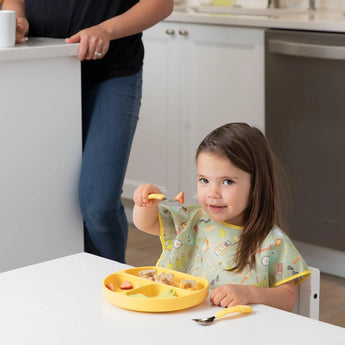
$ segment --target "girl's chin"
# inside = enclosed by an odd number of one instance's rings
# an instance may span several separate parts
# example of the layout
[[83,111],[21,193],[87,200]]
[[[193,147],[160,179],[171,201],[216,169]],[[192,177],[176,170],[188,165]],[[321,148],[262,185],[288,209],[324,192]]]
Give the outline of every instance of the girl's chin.
[[218,213],[213,212],[210,210],[208,210],[208,213],[211,219],[215,222],[222,223],[220,222],[225,222],[227,221],[227,217],[225,217],[225,216]]
[[241,218],[233,217],[235,218],[231,218],[227,217],[230,215],[221,214],[218,212],[213,212],[208,208],[207,212],[212,220],[215,222],[220,223],[226,223],[232,225],[239,226],[243,226],[242,223],[243,223]]

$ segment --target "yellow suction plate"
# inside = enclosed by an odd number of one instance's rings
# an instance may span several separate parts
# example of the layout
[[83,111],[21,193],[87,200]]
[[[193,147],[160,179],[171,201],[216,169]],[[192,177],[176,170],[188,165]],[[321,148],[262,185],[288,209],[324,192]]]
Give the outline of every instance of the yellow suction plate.
[[[184,273],[160,267],[152,266],[139,267],[131,268],[116,272],[105,278],[103,282],[103,295],[107,301],[116,306],[126,309],[144,312],[166,312],[186,309],[202,303],[208,295],[209,289],[209,282],[205,279],[197,277]],[[174,278],[174,285],[169,285],[139,277],[139,272],[145,270],[153,270],[154,268],[158,274],[165,273],[172,273]],[[179,288],[181,280],[194,280],[197,284],[196,288],[192,289]],[[120,288],[124,281],[128,281],[133,285],[132,289],[125,290]],[[108,289],[109,284],[112,286],[113,290]]]

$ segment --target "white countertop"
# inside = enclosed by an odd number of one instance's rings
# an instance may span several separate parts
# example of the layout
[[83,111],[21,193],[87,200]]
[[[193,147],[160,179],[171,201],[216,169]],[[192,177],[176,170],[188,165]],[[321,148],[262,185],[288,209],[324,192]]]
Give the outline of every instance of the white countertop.
[[159,313],[136,312],[119,308],[107,302],[102,294],[102,283],[105,277],[116,271],[124,269],[128,266],[92,255],[81,253],[35,265],[0,273],[0,323],[1,327],[0,344],[50,345],[73,344],[150,344],[205,344],[220,343],[265,345],[269,342],[283,344],[344,345],[345,337],[345,328],[335,326],[298,315],[262,305],[253,305],[254,313],[247,315],[231,315],[215,322],[212,326],[204,327],[191,320],[192,318],[210,316],[221,308],[210,305],[208,298],[196,307],[175,312]]
[[245,14],[241,15],[237,14],[220,14],[199,12],[198,10],[203,11],[208,8],[203,7],[187,8],[183,6],[175,6],[175,10],[173,12],[165,21],[172,22],[181,22],[190,23],[209,24],[226,25],[247,27],[274,28],[300,30],[322,31],[329,32],[345,32],[345,15],[340,12],[322,11],[299,13],[292,11],[288,14],[267,16],[268,15],[251,15]]
[[45,58],[67,56],[77,56],[77,51],[80,44],[67,44],[64,39],[42,38],[36,37],[32,37],[34,38],[29,38],[27,42],[23,43],[17,44],[13,47],[7,48],[0,48],[0,61],[7,61],[20,60],[40,58]]

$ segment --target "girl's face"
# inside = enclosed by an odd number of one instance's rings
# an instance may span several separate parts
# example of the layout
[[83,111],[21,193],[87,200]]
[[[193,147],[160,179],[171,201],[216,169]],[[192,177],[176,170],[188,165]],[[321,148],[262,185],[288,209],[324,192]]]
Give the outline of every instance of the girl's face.
[[197,187],[197,193],[199,202],[202,207],[210,216],[213,221],[220,222],[225,222],[239,226],[244,226],[244,212],[248,206],[251,186],[251,175],[248,173],[238,168],[227,158],[207,152],[201,152],[197,158],[197,174],[198,178]]

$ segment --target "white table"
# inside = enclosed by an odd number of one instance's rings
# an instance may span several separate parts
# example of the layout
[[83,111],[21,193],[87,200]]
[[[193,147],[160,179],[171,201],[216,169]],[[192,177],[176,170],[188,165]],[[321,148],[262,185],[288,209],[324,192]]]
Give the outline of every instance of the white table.
[[39,38],[30,38],[26,43],[18,44],[14,47],[0,49],[0,157],[1,161],[0,196],[0,272],[40,262],[83,251],[83,224],[78,205],[78,183],[82,151],[81,128],[81,89],[80,62],[77,57],[78,44],[67,45],[63,39]]
[[345,344],[345,329],[297,315],[261,305],[253,305],[254,313],[243,317],[233,316],[207,327],[196,324],[191,318],[211,315],[220,308],[210,305],[208,300],[198,306],[187,310],[169,313],[143,313],[121,309],[108,303],[102,295],[102,281],[108,275],[127,266],[119,263],[84,253],[81,253],[6,272],[0,274],[0,344],[24,345],[71,344],[75,345],[100,344],[202,344],[222,343],[259,345],[272,343],[281,344],[306,344],[321,345]]

